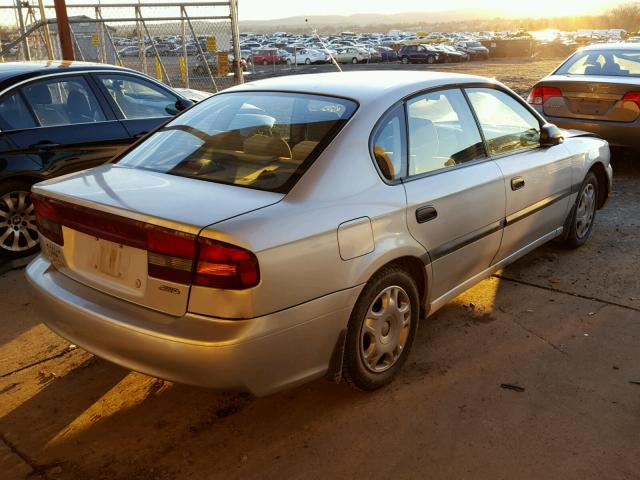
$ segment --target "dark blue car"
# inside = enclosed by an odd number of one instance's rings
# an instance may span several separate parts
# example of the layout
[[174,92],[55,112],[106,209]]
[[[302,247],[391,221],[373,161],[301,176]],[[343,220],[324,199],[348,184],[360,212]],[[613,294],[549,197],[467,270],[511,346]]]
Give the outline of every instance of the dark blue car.
[[150,77],[129,69],[106,65],[78,62],[30,62],[0,64],[0,258],[9,259],[31,254],[39,247],[34,211],[29,192],[34,183],[53,177],[74,172],[107,162],[139,138],[162,124],[170,117],[194,103],[190,98],[198,99],[200,92],[184,90],[178,92]]

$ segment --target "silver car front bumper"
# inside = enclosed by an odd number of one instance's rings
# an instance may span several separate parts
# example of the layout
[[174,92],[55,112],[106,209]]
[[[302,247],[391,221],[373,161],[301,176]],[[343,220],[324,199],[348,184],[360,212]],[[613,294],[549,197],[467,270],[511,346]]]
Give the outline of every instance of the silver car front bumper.
[[26,268],[26,274],[35,294],[34,303],[42,321],[57,334],[102,358],[135,371],[177,382],[224,390],[243,390],[261,396],[320,377],[326,373],[341,331],[346,328],[352,308],[362,287],[357,287],[331,294],[279,312],[248,320],[222,320],[188,313],[178,318],[148,309],[94,290],[59,273],[43,256],[39,256]]

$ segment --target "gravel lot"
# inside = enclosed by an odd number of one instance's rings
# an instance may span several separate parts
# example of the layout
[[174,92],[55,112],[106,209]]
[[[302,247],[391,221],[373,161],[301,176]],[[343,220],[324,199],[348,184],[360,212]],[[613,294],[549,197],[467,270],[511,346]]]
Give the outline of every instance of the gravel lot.
[[[640,479],[640,382],[640,341],[640,166],[631,158],[615,158],[615,190],[606,209],[599,212],[591,241],[579,251],[565,251],[550,243],[457,298],[422,325],[409,360],[397,381],[379,392],[366,394],[322,380],[260,400],[244,394],[225,394],[173,384],[127,371],[75,348],[43,326],[35,316],[21,269],[0,275],[0,478],[5,479],[270,479],[291,478],[568,479]],[[437,68],[495,76],[522,93],[557,64],[557,60],[525,63],[489,61]],[[501,383],[524,387],[522,392],[501,388]]]

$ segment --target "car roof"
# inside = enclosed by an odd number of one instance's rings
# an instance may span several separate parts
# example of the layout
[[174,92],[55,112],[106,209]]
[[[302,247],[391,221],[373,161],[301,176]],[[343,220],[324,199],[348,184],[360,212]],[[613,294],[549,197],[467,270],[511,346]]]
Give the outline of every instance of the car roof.
[[373,71],[338,72],[311,74],[304,74],[276,77],[252,82],[231,88],[225,91],[287,91],[301,93],[320,94],[354,99],[359,102],[364,102],[386,98],[390,103],[420,90],[441,86],[472,83],[498,83],[494,80],[485,77],[462,74],[433,71]]
[[0,63],[0,91],[1,91],[20,81],[44,75],[77,71],[98,70],[108,70],[128,72],[132,72],[131,69],[98,63],[73,61],[37,61]]
[[640,50],[640,43],[627,43],[619,42],[617,43],[612,43],[594,44],[584,47],[579,50],[583,51],[589,51],[612,50]]

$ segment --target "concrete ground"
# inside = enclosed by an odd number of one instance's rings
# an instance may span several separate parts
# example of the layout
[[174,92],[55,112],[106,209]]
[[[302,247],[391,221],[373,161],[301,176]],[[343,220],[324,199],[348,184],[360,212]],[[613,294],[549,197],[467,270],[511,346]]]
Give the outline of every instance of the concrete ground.
[[[322,380],[266,398],[220,393],[174,384],[133,373],[96,358],[53,334],[35,318],[22,269],[0,275],[0,478],[5,479],[256,479],[394,478],[463,479],[640,479],[640,165],[632,159],[615,159],[615,190],[606,209],[599,212],[592,239],[580,250],[565,251],[550,243],[454,300],[433,317],[422,322],[410,359],[396,382],[376,393],[363,393]],[[502,388],[502,384],[520,387],[524,391]]]

